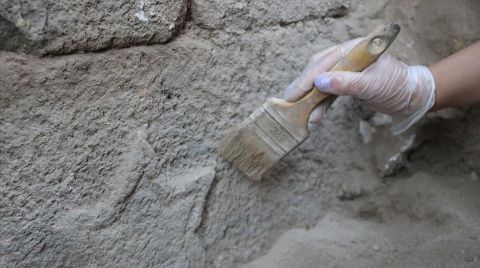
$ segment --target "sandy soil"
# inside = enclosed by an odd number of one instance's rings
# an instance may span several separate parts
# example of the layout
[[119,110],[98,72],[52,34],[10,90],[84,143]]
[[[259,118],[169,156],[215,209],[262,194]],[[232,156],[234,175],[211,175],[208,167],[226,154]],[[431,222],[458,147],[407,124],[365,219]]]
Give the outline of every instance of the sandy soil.
[[389,183],[387,187],[382,187],[370,195],[349,201],[340,201],[339,209],[334,209],[311,229],[293,229],[285,232],[267,254],[243,267],[417,267],[480,267],[480,261],[480,209],[480,182],[476,174],[438,175],[419,171]]

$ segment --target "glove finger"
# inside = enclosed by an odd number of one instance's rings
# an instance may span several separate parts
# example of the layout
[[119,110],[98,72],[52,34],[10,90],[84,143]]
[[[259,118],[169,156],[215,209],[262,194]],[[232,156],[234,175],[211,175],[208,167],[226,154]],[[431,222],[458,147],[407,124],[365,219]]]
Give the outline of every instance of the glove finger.
[[300,76],[295,79],[286,89],[284,93],[284,98],[288,101],[295,101],[303,96],[313,88],[313,83],[316,76],[331,69],[344,55],[348,51],[356,45],[362,38],[358,38],[330,48],[323,51],[312,56],[309,63]]
[[327,72],[320,75],[315,78],[314,83],[316,88],[323,92],[330,94],[343,96],[344,95],[350,95],[360,99],[364,99],[365,91],[364,89],[368,87],[368,77],[359,72],[335,71],[337,72]]

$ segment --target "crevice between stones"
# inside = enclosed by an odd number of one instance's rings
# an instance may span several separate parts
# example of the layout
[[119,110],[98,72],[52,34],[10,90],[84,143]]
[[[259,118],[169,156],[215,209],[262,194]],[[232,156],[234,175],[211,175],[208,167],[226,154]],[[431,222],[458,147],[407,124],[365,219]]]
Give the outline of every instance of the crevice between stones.
[[[18,42],[13,46],[5,47],[0,46],[0,50],[24,53],[42,57],[50,57],[63,56],[81,53],[102,53],[110,50],[131,48],[132,47],[166,44],[174,41],[181,35],[182,31],[187,31],[186,27],[188,24],[192,25],[196,28],[209,31],[221,31],[228,32],[228,30],[221,28],[208,28],[193,22],[194,21],[191,8],[192,0],[184,0],[183,10],[175,23],[174,31],[171,37],[167,40],[163,42],[151,42],[154,38],[155,34],[147,41],[122,45],[113,45],[112,41],[105,47],[83,50],[79,49],[52,51],[44,51],[25,37],[21,35],[21,31],[12,31],[12,29],[6,33],[18,33],[17,40],[22,40],[23,46]],[[250,32],[277,26],[286,27],[302,22],[304,23],[312,21],[320,20],[324,21],[330,18],[334,19],[341,18],[349,14],[349,8],[345,5],[341,5],[326,10],[325,14],[309,15],[301,19],[292,21],[282,21],[272,24],[262,24],[252,25],[245,31]],[[15,27],[12,23],[11,27]],[[0,21],[1,23],[2,17],[1,16]],[[254,21],[252,24],[256,24]]]

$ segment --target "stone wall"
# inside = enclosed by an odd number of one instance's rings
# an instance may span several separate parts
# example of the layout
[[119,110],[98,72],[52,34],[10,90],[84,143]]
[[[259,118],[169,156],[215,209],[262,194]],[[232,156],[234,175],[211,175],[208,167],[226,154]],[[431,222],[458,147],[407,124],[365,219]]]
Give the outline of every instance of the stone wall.
[[[269,96],[281,96],[283,90],[303,68],[310,55],[336,43],[363,35],[388,20],[398,20],[404,28],[391,52],[409,63],[429,63],[465,46],[480,37],[479,4],[476,0],[462,0],[452,6],[449,1],[324,0],[318,1],[123,0],[53,1],[0,0],[0,267],[229,267],[248,262],[266,253],[283,232],[292,228],[310,228],[338,204],[337,196],[346,177],[355,172],[377,178],[384,174],[383,163],[395,155],[399,156],[393,176],[406,165],[406,155],[413,150],[420,156],[429,153],[427,134],[414,134],[418,150],[409,145],[407,150],[400,149],[412,132],[403,137],[392,137],[383,129],[376,131],[386,137],[378,144],[364,144],[359,122],[371,122],[372,112],[355,100],[345,97],[336,102],[320,128],[312,137],[281,161],[263,181],[253,184],[216,154],[221,130],[240,122]],[[461,140],[462,166],[469,171],[480,171],[479,129],[474,110],[463,112],[460,121],[469,131],[457,131],[447,137]],[[387,152],[374,153],[391,143],[392,139],[400,145]],[[448,126],[444,119],[434,118],[432,125]]]

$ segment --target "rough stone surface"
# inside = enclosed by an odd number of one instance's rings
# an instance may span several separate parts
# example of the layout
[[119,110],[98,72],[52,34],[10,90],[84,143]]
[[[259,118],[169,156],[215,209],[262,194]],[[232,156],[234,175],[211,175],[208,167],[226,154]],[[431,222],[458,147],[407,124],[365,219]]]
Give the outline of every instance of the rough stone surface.
[[[461,0],[453,7],[439,10],[433,1],[302,1],[218,1],[214,0],[170,1],[106,1],[1,1],[0,37],[8,39],[0,44],[0,248],[0,267],[145,267],[230,267],[251,262],[267,253],[279,238],[290,229],[318,228],[333,215],[347,225],[364,217],[358,230],[369,229],[368,233],[349,232],[344,236],[371,237],[379,230],[389,230],[387,216],[400,210],[414,215],[391,219],[394,231],[403,218],[406,227],[419,223],[427,229],[431,223],[426,215],[444,215],[435,200],[422,197],[432,185],[440,192],[455,188],[456,194],[477,189],[470,177],[471,172],[480,172],[479,108],[467,109],[462,118],[432,118],[424,121],[415,132],[420,146],[402,155],[401,167],[386,181],[377,169],[378,148],[391,146],[394,137],[364,144],[358,126],[361,121],[368,122],[374,114],[359,102],[347,97],[335,102],[318,130],[305,142],[284,159],[260,182],[252,183],[217,155],[216,149],[222,130],[241,121],[269,96],[281,96],[283,90],[303,68],[310,55],[336,43],[361,35],[390,19],[398,20],[405,28],[390,51],[409,63],[428,63],[454,51],[480,36],[480,27],[459,27],[475,25],[479,1]],[[433,259],[435,250],[454,251],[467,235],[478,237],[473,224],[478,215],[470,208],[461,213],[465,230],[454,229],[456,221],[447,221],[438,228],[452,231],[450,247],[432,241],[434,236],[420,236],[418,245]],[[451,35],[442,36],[443,28],[430,28],[425,25],[448,25],[447,18],[454,19]],[[380,237],[375,251],[382,255],[387,247],[379,242],[390,240]],[[407,186],[401,186],[405,173],[428,174],[409,178]],[[408,192],[420,180],[427,180],[414,195]],[[388,137],[387,126],[380,126],[374,134]],[[395,244],[401,254],[408,254],[407,244]],[[317,256],[305,254],[306,261],[317,260]],[[341,265],[341,261],[334,258],[323,261]],[[137,13],[142,11],[149,21],[145,23]],[[437,5],[444,8],[450,1],[443,0]],[[477,249],[478,240],[473,240],[471,250]],[[72,53],[76,51],[99,51],[94,53]],[[368,261],[388,260],[382,256]],[[35,53],[53,55],[39,58]],[[473,196],[468,204],[477,204]],[[422,42],[428,32],[428,42]],[[444,180],[434,181],[441,175]]]
[[187,8],[187,0],[127,0],[123,1],[89,0],[85,1],[53,0],[0,0],[0,28],[2,33],[7,35],[9,41],[5,43],[0,43],[0,49],[30,51],[42,54],[61,54],[79,51],[95,51],[115,47],[124,47],[141,44],[163,43],[172,38],[178,30],[182,27]]

